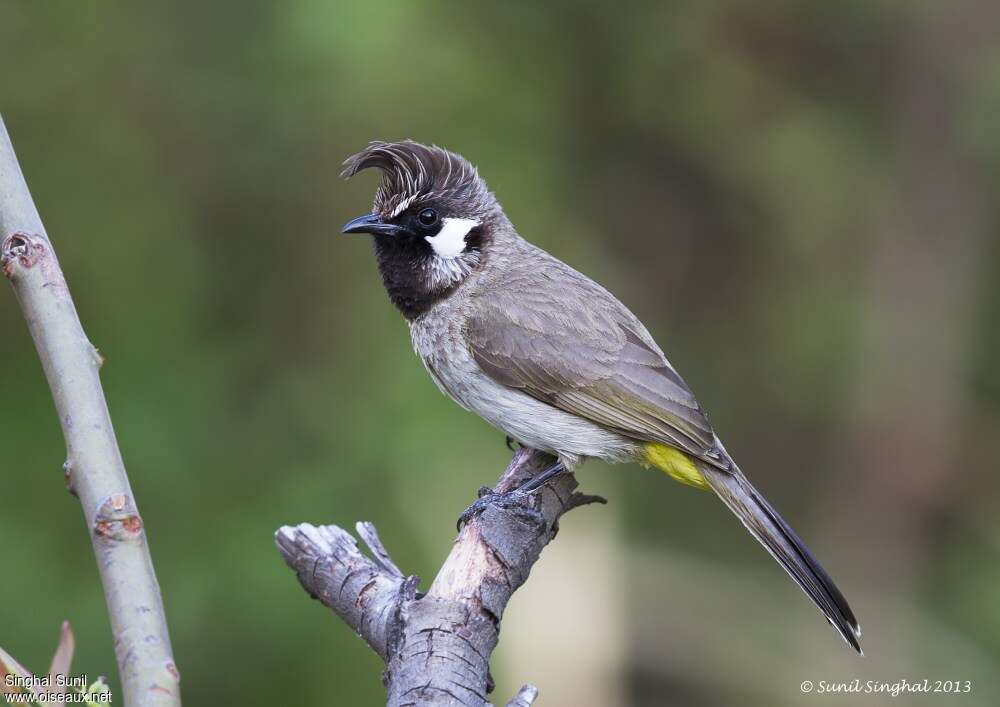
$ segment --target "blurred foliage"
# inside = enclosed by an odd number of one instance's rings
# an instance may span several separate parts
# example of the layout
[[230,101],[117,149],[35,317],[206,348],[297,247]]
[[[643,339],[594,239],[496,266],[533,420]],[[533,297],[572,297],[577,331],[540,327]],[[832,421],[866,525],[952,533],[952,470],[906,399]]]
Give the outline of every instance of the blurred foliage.
[[[580,475],[587,491],[608,494],[613,504],[566,520],[564,535],[613,519],[613,553],[629,573],[611,601],[625,612],[620,661],[608,667],[620,705],[801,704],[800,680],[947,678],[975,681],[962,705],[994,703],[1000,654],[1000,526],[995,511],[1000,430],[1000,244],[995,184],[1000,176],[1000,19],[992,4],[714,0],[625,3],[265,2],[79,3],[5,1],[0,9],[0,65],[5,67],[0,107],[90,336],[108,358],[102,378],[151,543],[188,704],[378,704],[380,663],[345,627],[306,598],[272,546],[271,534],[282,523],[375,521],[399,564],[429,581],[451,543],[454,517],[507,461],[502,436],[440,396],[411,352],[406,327],[385,300],[366,242],[339,236],[339,225],[368,208],[375,177],[338,180],[340,161],[370,140],[409,137],[454,148],[476,162],[523,235],[606,284],[644,320],[701,398],[732,454],[813,546],[851,600],[866,629],[866,660],[858,662],[715,500],[647,473],[592,464]],[[61,490],[62,441],[43,376],[12,295],[0,311],[3,578],[0,587],[0,643],[29,666],[46,663],[53,622],[70,618],[81,641],[75,666],[92,677],[115,669],[101,589],[76,500]],[[549,695],[582,677],[557,661],[525,666],[500,643],[499,696],[532,679]],[[545,612],[519,595],[509,612]],[[563,537],[545,555],[555,563]]]

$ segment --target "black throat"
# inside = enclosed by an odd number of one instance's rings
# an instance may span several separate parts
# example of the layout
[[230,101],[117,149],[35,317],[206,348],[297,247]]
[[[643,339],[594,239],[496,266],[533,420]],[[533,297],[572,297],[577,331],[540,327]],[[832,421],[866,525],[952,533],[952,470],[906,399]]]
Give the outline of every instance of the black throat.
[[423,238],[408,236],[391,236],[375,235],[374,244],[377,263],[386,290],[391,301],[408,321],[412,321],[426,312],[436,303],[450,295],[460,285],[461,281],[442,287],[433,287],[427,274],[430,261],[434,256],[431,246]]
[[[447,284],[433,283],[431,277],[431,265],[435,255],[432,247],[423,237],[404,234],[395,236],[374,235],[374,245],[378,267],[382,277],[384,286],[392,302],[408,321],[412,321],[428,311],[437,303],[453,294],[463,283],[464,277]],[[466,252],[477,252],[479,262],[473,267],[481,267],[485,261],[490,232],[487,227],[481,225],[472,229],[466,236]]]

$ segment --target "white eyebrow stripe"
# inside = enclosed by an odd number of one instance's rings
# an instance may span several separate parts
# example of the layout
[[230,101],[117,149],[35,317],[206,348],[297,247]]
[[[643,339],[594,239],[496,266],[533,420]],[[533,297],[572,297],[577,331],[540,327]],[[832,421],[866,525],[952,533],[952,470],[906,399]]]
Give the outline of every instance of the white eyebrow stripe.
[[426,238],[438,256],[447,259],[455,258],[463,252],[465,247],[465,238],[472,229],[480,224],[474,219],[454,218],[444,218],[442,228],[435,236]]
[[408,207],[412,204],[416,197],[416,195],[411,195],[403,200],[392,212],[388,218],[395,218],[405,211]]

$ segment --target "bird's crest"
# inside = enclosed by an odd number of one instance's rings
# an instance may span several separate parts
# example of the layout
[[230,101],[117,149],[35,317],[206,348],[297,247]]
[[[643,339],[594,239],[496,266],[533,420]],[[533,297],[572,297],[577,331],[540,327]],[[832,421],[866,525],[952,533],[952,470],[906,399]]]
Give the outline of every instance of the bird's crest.
[[373,211],[386,218],[394,218],[419,200],[442,199],[459,201],[469,207],[489,207],[492,197],[473,165],[460,155],[433,145],[429,146],[408,140],[392,143],[373,140],[365,149],[346,159],[341,175],[348,178],[365,169],[375,167],[383,172],[382,181],[375,194]]

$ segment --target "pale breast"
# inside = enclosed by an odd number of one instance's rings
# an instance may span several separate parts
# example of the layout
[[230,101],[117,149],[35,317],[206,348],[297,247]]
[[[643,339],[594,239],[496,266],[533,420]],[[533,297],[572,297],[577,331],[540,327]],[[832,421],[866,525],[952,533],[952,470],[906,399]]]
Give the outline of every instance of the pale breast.
[[444,393],[462,407],[475,413],[525,446],[556,454],[571,468],[588,456],[617,461],[633,457],[638,450],[636,442],[575,415],[559,410],[520,391],[497,383],[483,372],[473,358],[465,342],[463,330],[465,321],[460,305],[454,299],[440,304],[430,312],[410,323],[413,346],[436,384]]

